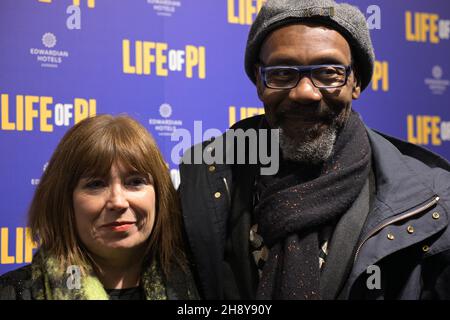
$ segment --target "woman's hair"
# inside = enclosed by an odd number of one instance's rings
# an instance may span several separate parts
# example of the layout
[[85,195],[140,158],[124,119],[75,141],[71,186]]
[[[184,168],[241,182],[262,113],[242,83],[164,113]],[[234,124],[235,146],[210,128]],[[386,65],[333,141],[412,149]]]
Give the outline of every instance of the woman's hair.
[[151,175],[154,184],[156,200],[156,209],[154,227],[147,243],[147,257],[158,259],[164,273],[169,274],[170,264],[174,262],[184,265],[184,258],[181,215],[179,201],[168,172],[168,168],[154,140],[145,128],[132,118],[122,115],[115,117],[108,115],[98,115],[84,120],[72,127],[63,137],[52,156],[36,190],[31,204],[28,217],[33,237],[45,252],[54,256],[64,265],[77,265],[88,267],[92,262],[77,233],[74,213],[73,198],[74,190],[81,178],[96,176],[104,177],[108,175],[112,164],[116,161],[146,176]]

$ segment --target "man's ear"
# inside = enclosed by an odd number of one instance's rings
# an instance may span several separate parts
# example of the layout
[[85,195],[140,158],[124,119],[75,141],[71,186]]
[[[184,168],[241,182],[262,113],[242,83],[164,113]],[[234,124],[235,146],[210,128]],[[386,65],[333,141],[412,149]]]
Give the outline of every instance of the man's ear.
[[359,77],[357,73],[354,70],[353,74],[353,78],[352,95],[352,99],[354,100],[358,99],[361,93],[361,82]]
[[258,96],[260,100],[262,100],[262,96],[264,89],[264,85],[262,80],[260,76],[259,68],[260,66],[259,64],[255,64],[253,69],[256,81],[256,87]]
[[352,99],[354,100],[358,99],[361,93],[361,87],[359,83],[355,83],[353,88],[352,95]]

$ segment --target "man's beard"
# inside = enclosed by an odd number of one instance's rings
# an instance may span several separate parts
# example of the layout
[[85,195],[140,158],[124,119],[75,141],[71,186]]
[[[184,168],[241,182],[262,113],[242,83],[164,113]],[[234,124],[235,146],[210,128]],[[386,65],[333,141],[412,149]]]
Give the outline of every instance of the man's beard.
[[[280,146],[284,159],[293,161],[316,165],[324,162],[332,155],[334,146],[337,136],[338,129],[336,124],[334,123],[328,127],[318,136],[313,138],[300,139],[290,138],[281,127],[279,132],[280,138]],[[305,132],[305,136],[315,136],[310,132]]]

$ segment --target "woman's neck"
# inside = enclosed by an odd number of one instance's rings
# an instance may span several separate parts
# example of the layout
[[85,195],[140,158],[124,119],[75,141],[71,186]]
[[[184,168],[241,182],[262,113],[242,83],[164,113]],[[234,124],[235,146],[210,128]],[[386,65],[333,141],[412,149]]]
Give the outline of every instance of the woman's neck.
[[96,274],[100,281],[106,289],[119,289],[135,287],[139,286],[142,264],[142,255],[121,253],[121,254],[106,258],[97,256],[93,257],[96,267]]

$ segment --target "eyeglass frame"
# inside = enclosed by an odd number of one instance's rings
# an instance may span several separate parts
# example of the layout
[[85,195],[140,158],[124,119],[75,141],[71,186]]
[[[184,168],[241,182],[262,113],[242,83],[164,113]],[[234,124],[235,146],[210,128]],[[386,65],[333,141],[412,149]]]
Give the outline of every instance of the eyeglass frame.
[[[352,65],[332,64],[323,64],[321,65],[312,65],[302,66],[298,65],[272,66],[264,66],[260,65],[259,70],[260,76],[264,83],[265,87],[272,89],[279,90],[290,90],[296,87],[299,83],[302,78],[302,74],[306,74],[314,86],[319,89],[333,89],[342,87],[347,84],[348,78],[351,73],[352,69]],[[345,67],[345,78],[344,83],[338,86],[317,86],[314,82],[312,75],[312,70],[325,67]],[[294,86],[286,88],[276,88],[270,87],[267,83],[266,74],[266,70],[270,70],[273,69],[293,69],[298,72],[299,76],[298,80]]]

